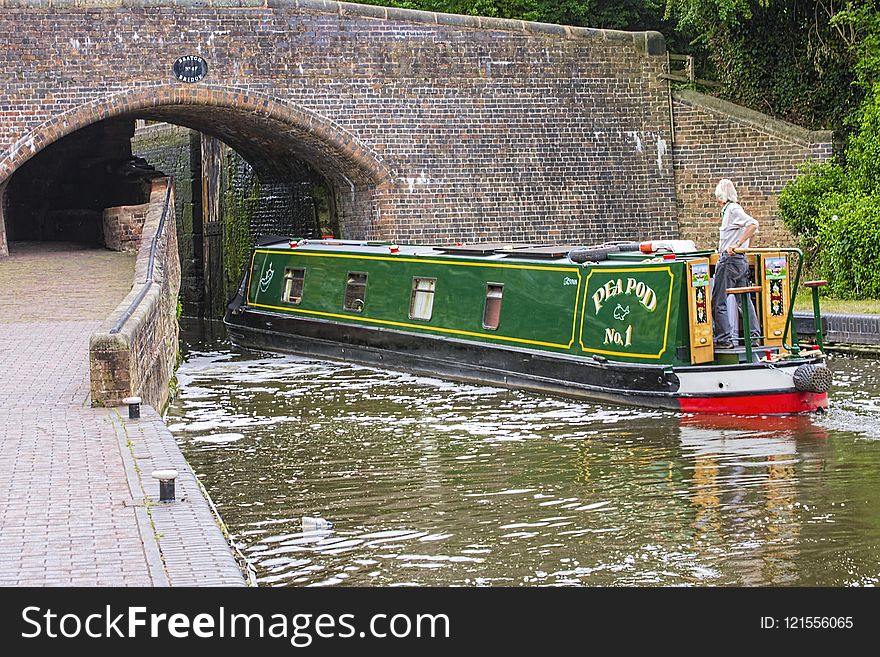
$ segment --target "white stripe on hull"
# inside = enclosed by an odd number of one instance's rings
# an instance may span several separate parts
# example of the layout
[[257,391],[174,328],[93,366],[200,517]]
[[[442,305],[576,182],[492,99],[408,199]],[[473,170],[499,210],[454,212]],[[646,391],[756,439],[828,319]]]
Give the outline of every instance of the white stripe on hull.
[[798,365],[768,367],[761,369],[737,369],[689,372],[685,370],[675,370],[680,380],[679,395],[758,394],[765,391],[795,391],[792,375]]

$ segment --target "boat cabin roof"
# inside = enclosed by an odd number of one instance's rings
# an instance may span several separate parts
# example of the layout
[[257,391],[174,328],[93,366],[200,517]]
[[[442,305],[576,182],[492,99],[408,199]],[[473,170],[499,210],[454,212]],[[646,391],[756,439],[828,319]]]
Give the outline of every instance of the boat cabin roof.
[[[406,245],[383,241],[363,241],[328,238],[318,239],[291,239],[272,235],[270,239],[257,240],[258,248],[271,250],[286,251],[293,249],[309,251],[355,253],[377,255],[395,254],[418,257],[514,261],[572,263],[568,256],[570,251],[580,248],[590,248],[583,245],[511,242],[459,243],[448,245]],[[609,260],[590,264],[601,265],[619,265],[622,260],[633,264],[667,254],[667,259],[705,256],[707,252],[697,251],[683,253],[659,252],[645,254],[638,251],[609,254]]]

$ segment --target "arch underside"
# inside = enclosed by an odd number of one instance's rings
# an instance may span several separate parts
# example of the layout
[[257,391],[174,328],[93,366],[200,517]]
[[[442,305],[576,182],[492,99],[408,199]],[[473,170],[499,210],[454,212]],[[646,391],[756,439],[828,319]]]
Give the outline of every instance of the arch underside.
[[377,236],[382,199],[393,180],[393,174],[375,153],[356,138],[326,118],[275,99],[250,92],[204,87],[163,86],[119,95],[72,110],[47,122],[18,141],[15,147],[0,161],[3,178],[8,179],[23,163],[55,141],[84,127],[111,118],[156,120],[188,127],[221,140],[242,155],[259,174],[279,179],[299,170],[303,161],[330,182],[334,192],[339,223],[345,237],[365,238]]
[[340,147],[302,126],[286,123],[282,120],[224,107],[191,105],[171,105],[158,108],[134,112],[119,116],[154,120],[181,125],[218,138],[241,154],[257,169],[278,175],[282,175],[290,170],[289,163],[296,159],[305,161],[327,178],[350,181],[356,185],[378,185],[382,174],[377,170],[370,170],[346,157]]
[[166,122],[184,126],[219,139],[239,153],[262,178],[281,179],[298,175],[303,161],[330,182],[336,198],[337,218],[345,236],[353,238],[372,238],[378,200],[376,190],[383,174],[377,169],[370,170],[346,156],[340,146],[301,126],[290,124],[278,119],[217,106],[171,105],[121,116]]

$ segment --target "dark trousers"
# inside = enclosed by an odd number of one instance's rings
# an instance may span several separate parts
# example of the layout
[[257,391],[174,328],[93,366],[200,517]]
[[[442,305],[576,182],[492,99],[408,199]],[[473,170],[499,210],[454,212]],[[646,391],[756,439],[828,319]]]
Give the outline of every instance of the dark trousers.
[[[749,273],[747,260],[744,255],[739,254],[731,256],[722,254],[716,266],[711,291],[715,341],[723,343],[732,341],[731,319],[728,317],[726,289],[733,287],[743,287],[749,285]],[[751,295],[748,295],[748,310],[752,337],[760,337],[760,328]]]

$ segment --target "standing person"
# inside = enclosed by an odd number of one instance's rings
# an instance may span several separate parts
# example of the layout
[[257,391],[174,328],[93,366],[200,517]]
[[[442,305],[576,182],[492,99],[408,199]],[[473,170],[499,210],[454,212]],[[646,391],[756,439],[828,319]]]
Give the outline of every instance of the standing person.
[[[758,230],[758,222],[739,205],[737,192],[731,180],[722,178],[717,185],[715,191],[716,200],[722,207],[718,250],[720,255],[715,271],[712,288],[712,306],[714,318],[715,340],[715,348],[725,349],[734,347],[732,340],[731,320],[728,315],[726,290],[731,287],[740,287],[747,286],[749,282],[749,270],[745,254],[735,253],[734,249],[749,247],[750,239]],[[752,338],[760,336],[760,330],[753,302],[750,294],[748,307]]]

